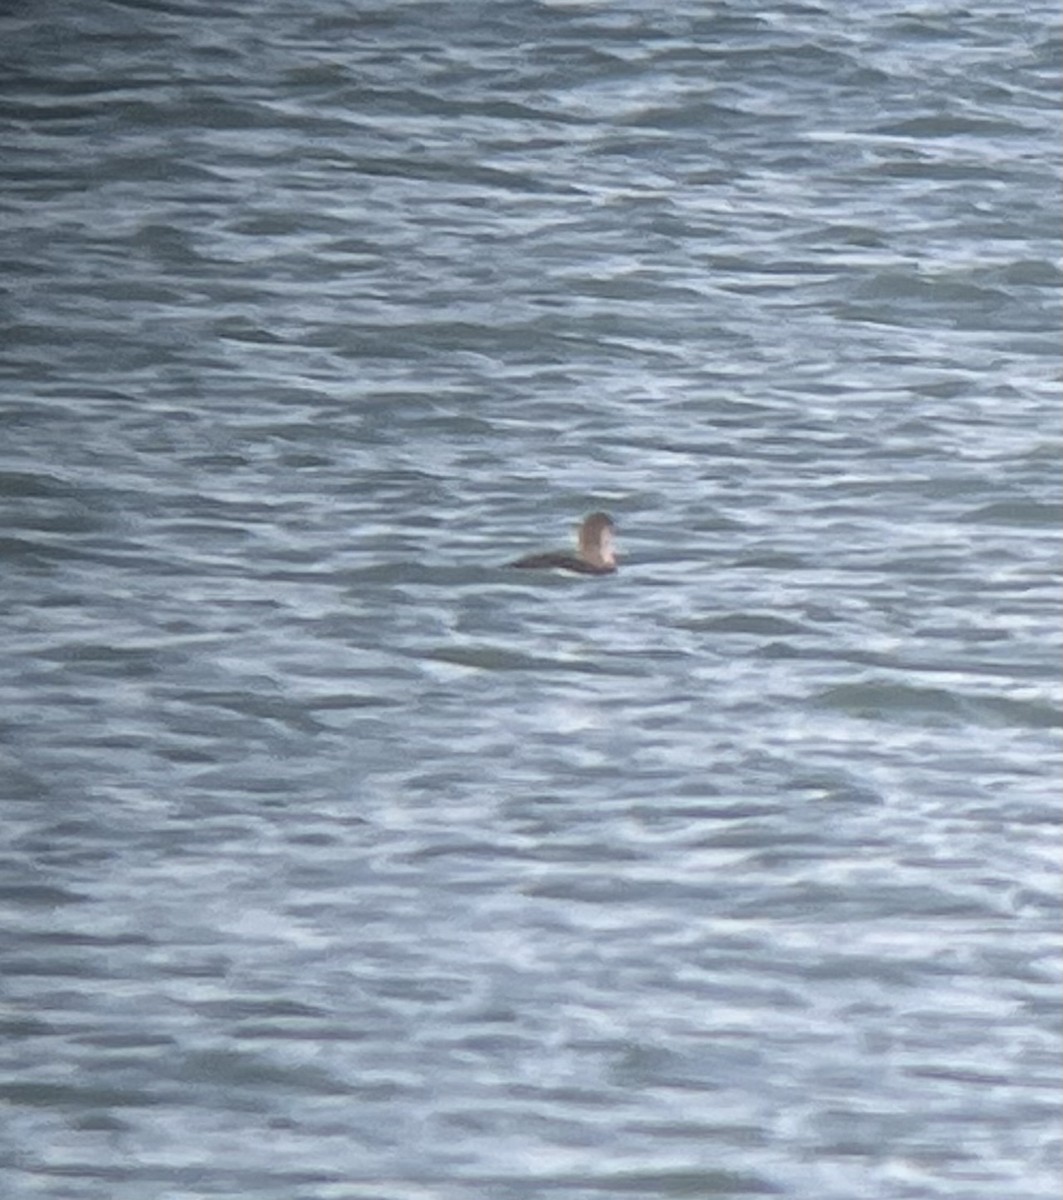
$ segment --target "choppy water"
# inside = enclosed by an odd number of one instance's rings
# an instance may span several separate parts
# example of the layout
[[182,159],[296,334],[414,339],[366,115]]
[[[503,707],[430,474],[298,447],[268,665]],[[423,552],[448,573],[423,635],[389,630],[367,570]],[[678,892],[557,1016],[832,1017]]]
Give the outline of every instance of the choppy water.
[[[0,1000],[0,1195],[18,1199],[494,1200],[781,1196],[802,1200],[1028,1200],[1056,1195],[1059,1166],[1059,21],[1055,5],[499,3],[186,2],[11,5],[0,23],[4,328],[0,458]],[[565,541],[581,514],[603,506],[617,517],[625,560],[617,577],[586,580],[506,571],[508,557]]]

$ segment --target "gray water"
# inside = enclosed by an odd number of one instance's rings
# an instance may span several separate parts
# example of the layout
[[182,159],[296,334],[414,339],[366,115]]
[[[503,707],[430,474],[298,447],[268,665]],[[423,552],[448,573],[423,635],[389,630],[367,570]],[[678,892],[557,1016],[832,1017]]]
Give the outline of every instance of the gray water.
[[[81,1200],[497,1200],[780,1196],[803,1200],[1028,1200],[1057,1195],[1060,1156],[1059,23],[1055,4],[641,3],[44,2],[8,6],[1,22],[3,374],[0,383],[0,1197]],[[617,519],[623,566],[604,580],[509,571],[512,556],[559,545],[594,507]]]

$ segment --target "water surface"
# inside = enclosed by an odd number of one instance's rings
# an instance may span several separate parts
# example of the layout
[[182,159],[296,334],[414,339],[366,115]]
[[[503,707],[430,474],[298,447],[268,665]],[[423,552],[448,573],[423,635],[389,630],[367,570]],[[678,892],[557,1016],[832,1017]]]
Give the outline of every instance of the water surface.
[[[534,3],[187,3],[15,6],[0,20],[4,270],[0,464],[1,1192],[15,1199],[493,1200],[781,1196],[802,1200],[1039,1200],[1056,1194],[1059,1168],[1059,27],[1048,4],[956,6]],[[575,579],[506,570],[517,553],[564,544],[581,515],[601,507],[617,518],[624,561],[615,578]]]

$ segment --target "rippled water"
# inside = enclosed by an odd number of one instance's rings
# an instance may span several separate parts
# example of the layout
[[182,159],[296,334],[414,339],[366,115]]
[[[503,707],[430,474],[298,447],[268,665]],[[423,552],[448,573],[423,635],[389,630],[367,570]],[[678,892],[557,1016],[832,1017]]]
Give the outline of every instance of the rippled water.
[[[1029,1200],[1056,1195],[1059,1166],[1060,471],[1059,466],[1059,22],[1055,6],[681,3],[156,3],[18,5],[1,18],[4,327],[0,456],[0,864],[0,1194],[19,1199],[493,1200],[779,1196],[803,1200]],[[515,554],[559,543],[592,507],[616,516],[625,560],[614,578],[584,579],[506,570]]]

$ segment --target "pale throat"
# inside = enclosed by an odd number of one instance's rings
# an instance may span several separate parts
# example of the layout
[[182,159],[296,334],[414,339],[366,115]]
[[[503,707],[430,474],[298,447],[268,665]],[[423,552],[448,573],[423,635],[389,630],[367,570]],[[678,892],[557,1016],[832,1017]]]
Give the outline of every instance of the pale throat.
[[611,565],[615,564],[614,539],[611,531],[607,528],[601,531],[597,540],[587,547],[588,556],[594,561],[603,565]]

